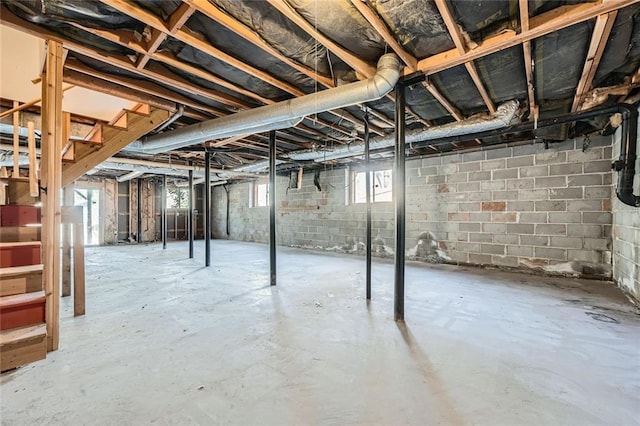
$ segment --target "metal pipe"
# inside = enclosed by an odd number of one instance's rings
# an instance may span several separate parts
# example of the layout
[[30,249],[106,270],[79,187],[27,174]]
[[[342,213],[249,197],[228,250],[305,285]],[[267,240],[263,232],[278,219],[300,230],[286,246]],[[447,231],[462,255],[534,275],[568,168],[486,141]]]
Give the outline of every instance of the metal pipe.
[[369,79],[291,99],[271,105],[264,106],[184,127],[180,129],[148,137],[142,143],[130,145],[129,149],[141,150],[148,153],[158,153],[193,145],[208,140],[280,129],[294,126],[305,116],[380,99],[392,90],[400,76],[400,62],[396,54],[385,54],[379,60],[376,74]]
[[269,242],[270,264],[270,286],[276,286],[276,222],[276,173],[276,133],[273,129],[269,134],[269,161],[270,165],[269,170]]
[[396,88],[395,129],[396,140],[395,149],[395,176],[393,177],[395,206],[395,220],[396,224],[395,239],[395,262],[394,285],[394,317],[396,321],[404,321],[404,285],[405,251],[405,101],[405,86],[399,83]]
[[[193,170],[189,170],[188,183],[188,197],[189,201],[188,218],[188,227],[189,249],[189,257],[190,259],[194,257],[194,236],[193,221],[194,199],[194,193]],[[194,163],[190,160],[189,163],[191,165]]]
[[167,215],[167,197],[168,193],[167,188],[167,176],[163,174],[162,179],[161,205],[162,211],[162,235],[163,249],[166,249],[167,245],[168,232]]
[[206,267],[210,266],[211,256],[211,250],[210,246],[211,242],[211,200],[210,172],[211,152],[205,152],[205,172],[204,193],[204,199],[205,207],[204,211],[205,233],[205,265]]
[[137,182],[137,219],[136,217],[137,223],[137,243],[142,243],[142,179],[138,177]]
[[230,235],[230,197],[229,186],[225,184],[223,187],[225,189],[226,195],[226,234],[228,238]]
[[364,142],[365,166],[366,204],[366,274],[366,299],[371,301],[371,275],[372,253],[372,237],[371,192],[371,172],[370,161],[369,144],[370,132],[367,112],[364,113]]
[[170,118],[157,128],[154,132],[157,133],[161,132],[176,121],[177,120],[183,116],[184,112],[184,105],[180,104],[177,110]]

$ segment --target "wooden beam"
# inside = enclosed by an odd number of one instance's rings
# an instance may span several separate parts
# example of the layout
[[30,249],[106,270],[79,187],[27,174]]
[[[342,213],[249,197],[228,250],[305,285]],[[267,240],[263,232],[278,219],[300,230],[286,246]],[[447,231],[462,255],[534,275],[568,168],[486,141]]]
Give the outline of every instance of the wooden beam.
[[[529,111],[530,119],[537,121],[538,115],[538,109],[535,94],[535,80],[533,70],[533,58],[531,48],[531,42],[526,40],[523,44],[523,51],[526,77],[527,81],[527,87],[529,106]],[[528,0],[519,0],[519,7],[521,28],[521,32],[528,31],[530,27],[529,22],[529,15]]]
[[607,43],[612,29],[617,16],[617,11],[613,11],[606,14],[599,15],[596,20],[581,77],[577,87],[572,106],[572,112],[581,110],[581,105],[586,93],[590,90],[596,73]]
[[38,179],[38,175],[39,173],[36,152],[35,133],[34,122],[30,121],[27,123],[28,135],[28,147],[29,169],[29,179],[30,197],[38,197],[40,194]]
[[460,121],[464,118],[457,108],[446,99],[437,89],[430,80],[426,79],[423,83],[423,85],[440,104],[458,121]]
[[[62,286],[61,297],[67,297],[71,295],[71,256],[72,228],[71,224],[62,222]],[[63,200],[64,206],[73,206],[74,191],[75,191],[73,183],[63,188]]]
[[62,184],[66,186],[82,175],[118,152],[135,140],[143,136],[160,125],[169,118],[169,114],[166,110],[153,109],[148,116],[132,112],[127,112],[128,117],[126,129],[113,128],[107,126],[103,126],[103,144],[89,150],[82,156],[76,158],[76,162],[71,164],[65,164],[62,173]]
[[20,177],[19,170],[19,134],[20,114],[18,110],[19,104],[17,101],[13,101],[13,108],[15,111],[13,114],[13,164],[12,177],[16,178]]
[[62,117],[62,103],[63,45],[57,41],[49,40],[47,44],[45,71],[42,76],[42,119],[41,146],[42,168],[41,182],[46,191],[43,195],[42,235],[44,272],[43,272],[46,302],[47,351],[57,350],[59,343],[59,308],[60,286],[60,191],[62,187],[61,183]]
[[[446,0],[435,0],[435,3],[444,21],[448,31],[459,53],[464,56],[468,49],[460,30],[451,13],[445,1]],[[473,62],[469,61],[464,64],[473,82],[490,112],[494,113],[496,109],[493,101],[488,94]]]
[[354,6],[385,41],[407,66],[411,70],[415,72],[418,60],[415,57],[404,49],[396,39],[380,16],[369,6],[367,1],[363,0],[351,0],[351,2]]
[[[14,103],[14,107],[8,110],[4,111],[0,113],[0,118],[10,115],[16,112],[21,111],[37,104],[41,102],[42,98],[36,98],[24,103],[17,106]],[[63,89],[63,93],[64,92],[76,86],[70,85],[64,88]],[[4,20],[4,15],[3,18]]]
[[446,51],[421,60],[417,64],[418,70],[430,75],[488,55],[576,24],[594,18],[599,15],[619,9],[637,2],[639,0],[612,0],[605,2],[582,3],[562,6],[530,18],[529,22],[530,26],[529,30],[518,33],[508,31],[489,37],[478,43],[477,47],[468,50],[463,54],[459,52],[457,48]]

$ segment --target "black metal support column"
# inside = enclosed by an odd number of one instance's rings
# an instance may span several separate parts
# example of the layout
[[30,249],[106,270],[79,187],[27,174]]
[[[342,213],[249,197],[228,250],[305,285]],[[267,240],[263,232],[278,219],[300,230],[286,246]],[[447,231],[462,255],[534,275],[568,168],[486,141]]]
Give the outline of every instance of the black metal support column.
[[270,263],[270,285],[275,287],[276,283],[276,210],[276,142],[276,131],[270,131],[269,136],[269,241]]
[[142,179],[138,177],[137,182],[137,235],[136,239],[138,244],[142,242],[142,185]]
[[395,263],[394,286],[394,317],[396,321],[404,321],[404,301],[405,255],[405,86],[401,83],[397,83],[396,88],[395,129],[396,133],[395,152],[395,174],[393,178],[394,188],[396,230],[395,240]]
[[204,205],[205,243],[205,265],[206,267],[210,266],[211,256],[211,250],[210,246],[211,240],[211,195],[210,172],[211,153],[207,151],[205,154],[205,171],[204,194],[204,199],[205,207]]
[[371,301],[371,276],[372,254],[372,227],[371,204],[371,174],[370,163],[369,140],[370,135],[368,117],[368,113],[365,111],[364,120],[364,143],[365,167],[366,203],[366,299]]
[[[194,258],[194,236],[193,221],[194,199],[193,174],[193,170],[191,168],[188,173],[188,183],[189,187],[188,194],[188,201],[189,205],[187,222],[188,220],[188,227],[189,249],[189,258]],[[193,161],[189,161],[189,165],[193,167]]]
[[163,249],[166,249],[167,245],[167,232],[168,228],[167,219],[167,176],[163,174],[162,183],[161,201],[162,215],[162,235]]

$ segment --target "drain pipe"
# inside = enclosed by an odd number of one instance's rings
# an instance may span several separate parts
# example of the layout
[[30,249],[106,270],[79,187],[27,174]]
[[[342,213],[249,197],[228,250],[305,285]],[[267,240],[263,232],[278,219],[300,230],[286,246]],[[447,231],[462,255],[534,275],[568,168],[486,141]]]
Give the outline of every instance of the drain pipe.
[[218,138],[257,133],[291,127],[300,122],[305,116],[376,100],[388,94],[398,81],[400,74],[400,62],[396,54],[385,54],[379,59],[376,74],[369,79],[310,94],[274,104],[260,107],[188,126],[183,128],[147,137],[141,142],[130,145],[127,149],[153,154],[174,150]]
[[162,131],[172,124],[177,120],[183,116],[185,107],[181,103],[178,107],[177,111],[166,121],[162,124],[158,128],[153,131],[156,133],[158,133]]

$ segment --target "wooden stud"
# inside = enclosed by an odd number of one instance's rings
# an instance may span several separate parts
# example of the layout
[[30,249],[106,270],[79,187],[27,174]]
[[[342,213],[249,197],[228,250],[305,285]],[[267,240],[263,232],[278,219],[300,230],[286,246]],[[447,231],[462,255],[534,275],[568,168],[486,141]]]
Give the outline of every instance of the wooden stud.
[[74,271],[73,277],[74,297],[74,316],[80,316],[85,314],[85,288],[84,237],[83,223],[81,221],[73,224],[73,234],[74,238],[73,249]]
[[42,127],[41,142],[42,174],[41,178],[42,184],[47,190],[43,195],[42,235],[43,245],[44,282],[46,301],[47,351],[57,350],[59,343],[59,307],[60,285],[60,198],[61,180],[62,120],[62,94],[63,90],[62,77],[63,70],[62,65],[63,50],[62,44],[56,41],[48,40],[47,45],[45,71],[42,76]]
[[586,93],[591,89],[592,83],[601,60],[612,29],[617,16],[617,10],[598,16],[593,30],[589,48],[579,83],[577,87],[572,106],[572,113],[581,109],[581,104],[584,99]]
[[37,156],[36,152],[35,133],[35,129],[34,122],[30,121],[27,123],[28,133],[28,148],[29,170],[29,189],[31,197],[38,197],[40,194],[38,179],[39,172]]
[[13,166],[12,177],[16,178],[20,177],[19,168],[19,133],[20,115],[18,110],[19,104],[17,101],[13,101],[13,108],[15,111],[13,114]]
[[[71,261],[72,225],[64,220],[61,228],[63,232],[62,237],[62,290],[61,297],[67,297],[71,295]],[[63,202],[65,207],[73,206],[74,202],[73,200],[75,188],[73,184],[63,187]]]
[[[525,71],[527,82],[527,87],[529,106],[529,111],[530,119],[537,121],[538,115],[538,109],[535,96],[535,81],[533,71],[533,60],[530,41],[525,41],[523,44],[523,50],[525,67]],[[528,0],[519,0],[519,7],[521,28],[521,32],[529,31],[529,17]]]

